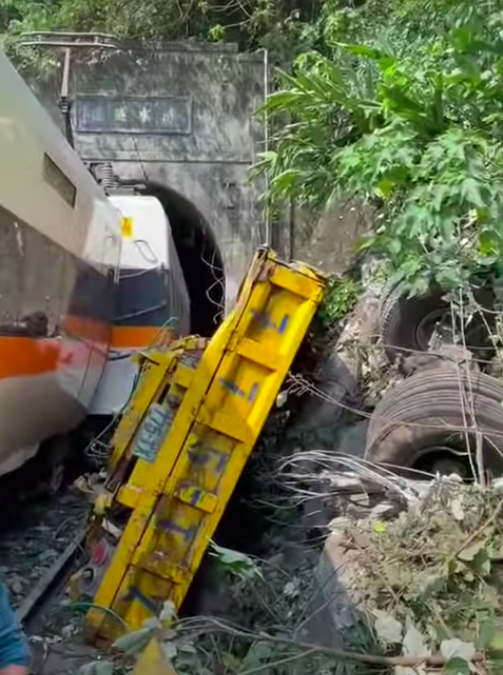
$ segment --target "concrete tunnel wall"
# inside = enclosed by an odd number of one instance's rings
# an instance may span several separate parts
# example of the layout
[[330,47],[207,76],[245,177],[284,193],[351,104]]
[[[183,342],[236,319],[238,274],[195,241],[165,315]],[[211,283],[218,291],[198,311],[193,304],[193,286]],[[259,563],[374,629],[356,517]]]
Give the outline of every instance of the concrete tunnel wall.
[[[264,100],[266,83],[263,53],[241,54],[231,45],[200,45],[189,43],[173,43],[154,48],[132,46],[121,51],[111,50],[86,53],[74,50],[71,73],[72,115],[76,149],[84,161],[111,161],[119,179],[144,183],[190,202],[211,230],[223,263],[227,309],[234,302],[242,277],[255,248],[266,241],[267,232],[260,197],[264,185],[249,182],[249,170],[264,147],[264,123],[254,115]],[[41,79],[33,80],[32,88],[61,127],[61,116],[57,106],[61,75],[61,67]]]

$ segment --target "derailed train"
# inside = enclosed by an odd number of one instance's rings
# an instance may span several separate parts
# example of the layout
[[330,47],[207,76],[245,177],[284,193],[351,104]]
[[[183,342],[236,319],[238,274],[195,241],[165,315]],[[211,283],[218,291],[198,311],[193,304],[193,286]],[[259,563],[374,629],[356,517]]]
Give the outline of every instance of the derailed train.
[[44,441],[75,429],[90,411],[107,414],[118,411],[129,394],[134,376],[126,357],[132,350],[147,347],[163,325],[170,325],[180,334],[190,329],[190,301],[166,215],[156,198],[130,195],[108,197],[56,127],[2,52],[0,54],[0,475],[13,471],[37,453]]

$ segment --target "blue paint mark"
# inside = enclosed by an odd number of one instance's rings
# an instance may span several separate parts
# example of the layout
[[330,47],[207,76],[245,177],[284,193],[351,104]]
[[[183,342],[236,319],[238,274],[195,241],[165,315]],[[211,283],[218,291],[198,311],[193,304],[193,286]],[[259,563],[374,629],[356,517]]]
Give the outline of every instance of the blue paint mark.
[[264,327],[271,328],[275,328],[275,324],[270,318],[268,314],[264,312],[259,312],[255,309],[250,310],[252,314],[259,324]]
[[205,465],[208,461],[210,456],[208,451],[204,447],[199,444],[195,444],[189,448],[189,457],[192,464],[197,467],[201,467]]
[[277,331],[281,335],[283,335],[287,328],[289,323],[290,317],[288,314],[284,315],[278,327],[269,315],[265,312],[259,312],[256,310],[250,310],[255,319],[258,321],[261,326]]
[[159,603],[154,601],[148,597],[141,591],[135,586],[130,586],[127,593],[126,597],[126,601],[130,601],[135,600],[139,601],[148,611],[154,615],[157,615],[159,611]]
[[199,444],[196,444],[190,447],[189,454],[191,463],[195,466],[200,468],[207,464],[212,455],[217,461],[216,472],[221,473],[226,465],[228,456],[227,453],[223,452],[211,447],[206,447]]
[[278,330],[279,335],[283,335],[287,328],[289,321],[290,318],[288,314],[284,315],[281,321]]
[[197,531],[197,527],[196,526],[189,528],[184,528],[170,520],[166,519],[162,519],[157,521],[157,525],[160,529],[174,532],[183,536],[187,542],[192,541]]
[[257,395],[259,391],[259,387],[258,383],[254,383],[256,384],[253,384],[250,390],[248,397],[248,402],[251,403],[255,402]]
[[246,398],[249,403],[253,403],[256,399],[259,389],[258,383],[253,384],[248,395],[234,382],[222,379],[221,378],[220,382],[226,389],[232,393],[237,395],[241,398]]
[[190,500],[190,504],[193,506],[196,506],[201,496],[201,490],[197,489],[195,490],[194,490]]
[[226,389],[230,392],[239,396],[243,398],[246,396],[244,391],[240,388],[238,384],[232,381],[224,379],[225,378],[220,378],[220,384]]
[[215,451],[215,455],[219,458],[217,464],[216,470],[218,474],[222,473],[227,463],[228,454]]

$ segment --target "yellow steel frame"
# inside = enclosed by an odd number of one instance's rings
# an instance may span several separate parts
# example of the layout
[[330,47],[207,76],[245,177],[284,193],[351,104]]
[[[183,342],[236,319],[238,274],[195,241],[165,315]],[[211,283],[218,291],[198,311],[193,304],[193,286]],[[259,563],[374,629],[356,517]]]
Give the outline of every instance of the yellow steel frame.
[[[148,461],[134,456],[135,443],[149,410],[153,404],[159,404],[174,413],[194,377],[198,354],[202,355],[208,340],[196,337],[190,337],[172,343],[168,352],[154,351],[140,355],[141,363],[140,377],[132,401],[124,413],[114,434],[108,472],[107,488],[112,495],[119,489],[117,500],[124,505],[133,508],[138,494],[145,482],[145,476],[152,467]],[[124,477],[129,474],[128,480],[124,483]]]
[[[237,305],[210,341],[193,376],[186,379],[187,388],[153,466],[141,471],[134,493],[120,488],[115,498],[133,509],[94,599],[94,604],[116,612],[133,630],[141,627],[146,619],[158,612],[165,600],[170,599],[180,607],[245,464],[259,435],[323,294],[325,279],[308,266],[283,264],[269,250],[258,250],[243,283]],[[87,615],[87,627],[92,637],[115,638],[120,624],[105,612],[93,607]],[[145,411],[146,402],[154,399],[170,368],[164,368],[164,376],[148,375],[132,406]],[[124,421],[119,454],[124,455],[134,434],[134,424]],[[170,363],[171,352],[162,356]]]

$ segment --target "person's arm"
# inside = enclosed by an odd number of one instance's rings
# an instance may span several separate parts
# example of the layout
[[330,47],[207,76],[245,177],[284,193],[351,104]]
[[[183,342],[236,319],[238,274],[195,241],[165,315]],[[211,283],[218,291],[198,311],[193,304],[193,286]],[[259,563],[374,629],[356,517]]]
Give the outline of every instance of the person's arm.
[[7,592],[4,585],[0,583],[0,675],[28,675],[30,662],[30,653],[27,641],[18,622],[15,614],[9,603]]
[[29,669],[27,666],[17,665],[13,665],[0,669],[0,675],[29,675]]

